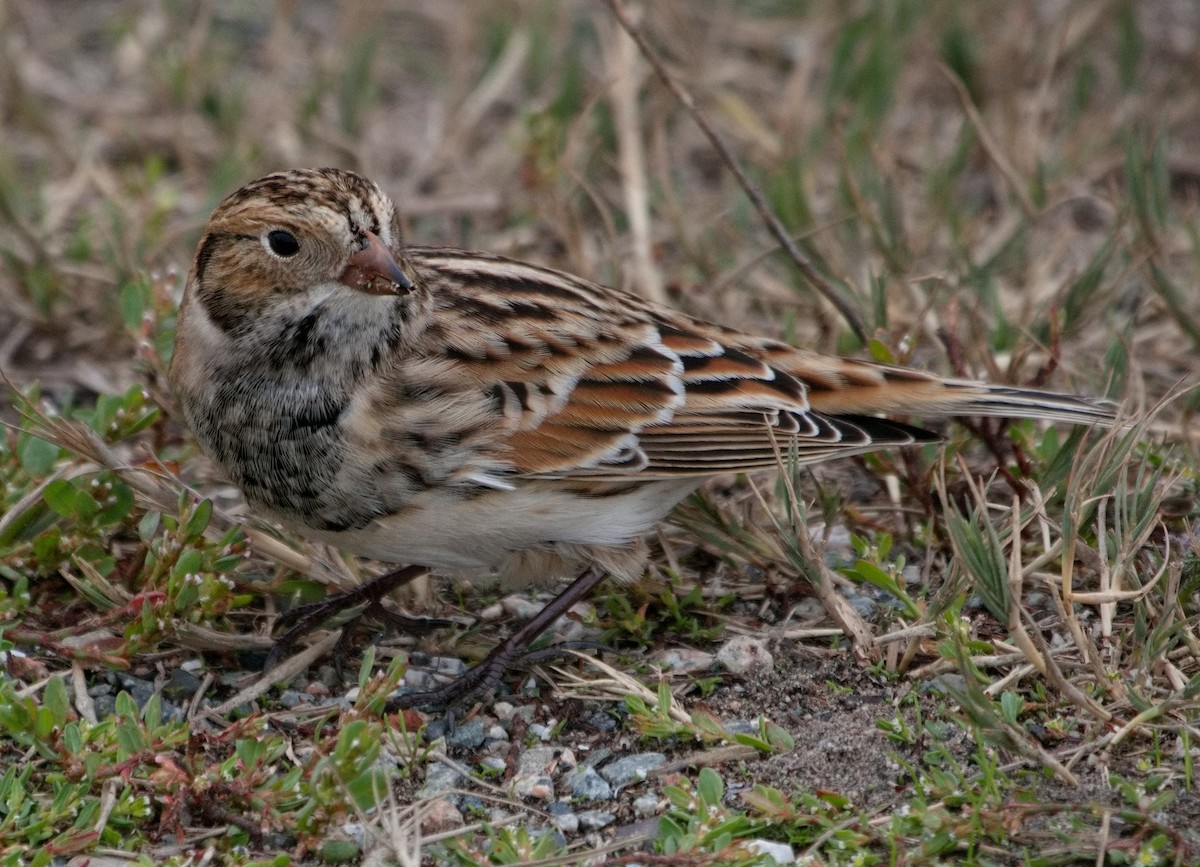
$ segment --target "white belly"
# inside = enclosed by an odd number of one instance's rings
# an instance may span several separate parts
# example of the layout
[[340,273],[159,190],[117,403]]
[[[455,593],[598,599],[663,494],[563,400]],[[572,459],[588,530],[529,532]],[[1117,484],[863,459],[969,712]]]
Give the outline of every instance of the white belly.
[[[394,563],[424,565],[453,576],[500,579],[506,584],[544,583],[573,575],[588,558],[585,548],[625,548],[636,542],[699,484],[697,479],[647,481],[615,494],[588,497],[570,489],[570,483],[540,480],[522,483],[516,490],[487,492],[467,500],[452,499],[436,492],[426,493],[395,515],[384,517],[361,529],[333,532],[299,528],[303,533],[355,554]],[[528,574],[531,569],[550,574]],[[620,575],[627,580],[636,576]]]

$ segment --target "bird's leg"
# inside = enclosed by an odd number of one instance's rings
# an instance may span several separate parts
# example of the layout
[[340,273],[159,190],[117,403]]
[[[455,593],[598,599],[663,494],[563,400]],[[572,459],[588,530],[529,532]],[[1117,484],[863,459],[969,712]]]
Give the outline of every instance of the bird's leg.
[[447,718],[452,720],[453,709],[465,706],[494,688],[507,668],[529,655],[528,646],[544,631],[578,602],[585,598],[604,576],[605,572],[593,567],[588,569],[546,605],[530,620],[495,648],[481,661],[455,680],[429,691],[404,694],[389,700],[387,708],[388,712],[420,706],[433,706],[447,709]]
[[381,575],[351,590],[314,603],[298,606],[282,616],[279,621],[286,629],[274,644],[264,665],[264,670],[268,672],[290,652],[297,639],[309,632],[319,624],[333,616],[360,605],[367,604],[359,617],[370,615],[381,617],[397,630],[411,634],[421,634],[452,625],[452,621],[433,618],[415,618],[393,612],[384,607],[381,601],[384,596],[428,572],[424,566],[407,566]]

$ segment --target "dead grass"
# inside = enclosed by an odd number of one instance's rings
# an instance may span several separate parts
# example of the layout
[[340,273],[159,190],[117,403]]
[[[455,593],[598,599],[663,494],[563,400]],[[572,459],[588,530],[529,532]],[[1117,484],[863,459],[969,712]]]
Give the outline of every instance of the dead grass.
[[[1200,342],[1198,14],[1188,2],[926,3],[657,2],[640,8],[640,26],[821,274],[864,320],[871,343],[862,348],[839,313],[796,272],[689,114],[623,39],[606,4],[574,2],[196,4],[0,1],[0,369],[46,409],[83,412],[99,437],[59,429],[61,454],[14,430],[0,449],[0,636],[30,654],[5,687],[49,713],[46,732],[0,701],[0,768],[37,754],[39,774],[22,784],[36,800],[68,778],[111,817],[105,833],[88,838],[59,816],[42,838],[0,809],[0,858],[49,838],[60,853],[138,847],[191,864],[209,847],[238,864],[286,850],[298,861],[343,817],[321,780],[363,780],[363,755],[333,748],[349,728],[384,738],[368,698],[337,720],[206,721],[203,747],[187,752],[169,728],[124,720],[125,754],[94,752],[134,779],[119,796],[104,775],[70,766],[61,735],[83,708],[58,713],[52,675],[84,664],[164,673],[203,650],[212,672],[243,667],[224,647],[262,645],[277,593],[351,581],[358,566],[252,528],[254,558],[226,512],[238,504],[171,416],[164,375],[182,277],[208,210],[230,189],[273,168],[329,164],[363,171],[395,194],[413,241],[474,247],[541,262],[664,298],[690,312],[815,347],[1122,399],[1145,445],[1114,437],[1079,442],[1029,426],[976,428],[1028,487],[1016,501],[993,456],[953,429],[945,463],[931,450],[830,468],[791,487],[720,479],[678,513],[654,572],[739,598],[731,610],[680,599],[656,583],[627,610],[598,606],[611,639],[657,645],[668,619],[675,638],[698,642],[713,623],[774,636],[790,664],[762,683],[730,685],[629,724],[691,726],[689,701],[731,716],[752,708],[793,733],[797,750],[741,769],[747,780],[804,792],[837,784],[825,771],[837,720],[808,739],[803,719],[845,711],[852,750],[841,757],[870,814],[846,811],[817,826],[761,801],[741,827],[792,841],[826,863],[843,863],[829,843],[853,825],[862,861],[1009,863],[1187,863],[1200,857],[1194,763],[1200,664],[1193,415]],[[295,737],[314,812],[297,816],[286,796],[219,790],[228,746],[269,721]],[[828,599],[875,579],[908,599],[856,622],[859,669],[823,620],[796,622],[809,578]],[[420,858],[420,810],[386,813],[400,864]],[[820,672],[878,700],[878,714],[804,673],[799,640]],[[823,527],[832,575],[814,576],[804,549],[812,526]],[[870,769],[900,758],[902,786],[883,796]],[[495,860],[534,844],[476,832]],[[210,517],[171,480],[174,471],[218,507]],[[699,849],[696,863],[738,863],[732,850]],[[74,493],[94,477],[104,489],[94,509]],[[427,759],[412,744],[407,773],[421,776]],[[933,825],[954,840],[942,851],[923,834]],[[206,575],[201,591],[186,591],[183,575]],[[184,779],[194,800],[169,800]],[[902,556],[922,580],[905,584]],[[170,763],[138,762],[158,748]],[[0,419],[32,429],[10,408]]]

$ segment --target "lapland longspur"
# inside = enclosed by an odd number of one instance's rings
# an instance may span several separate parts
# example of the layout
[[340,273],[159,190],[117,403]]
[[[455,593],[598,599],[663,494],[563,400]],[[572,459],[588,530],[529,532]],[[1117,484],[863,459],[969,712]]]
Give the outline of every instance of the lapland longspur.
[[404,244],[396,206],[376,184],[347,170],[281,171],[250,183],[224,200],[212,215],[191,267],[179,320],[170,378],[187,421],[204,449],[243,491],[252,508],[309,537],[389,563],[416,564],[453,575],[492,576],[511,586],[574,577],[574,583],[455,686],[409,700],[444,702],[492,685],[501,670],[543,629],[607,575],[628,582],[641,573],[646,555],[642,537],[707,476],[775,467],[780,448],[803,464],[937,439],[929,433],[880,415],[1033,417],[1080,424],[1110,423],[1112,407],[1086,398],[935,376],[911,369],[829,356],[707,322],[559,271],[484,253]]

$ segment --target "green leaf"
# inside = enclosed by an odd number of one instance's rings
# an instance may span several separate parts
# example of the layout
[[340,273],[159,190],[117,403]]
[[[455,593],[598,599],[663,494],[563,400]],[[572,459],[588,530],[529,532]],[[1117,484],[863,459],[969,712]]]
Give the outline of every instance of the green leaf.
[[706,767],[701,769],[697,782],[697,790],[700,796],[702,803],[711,808],[720,807],[724,789],[723,780],[712,768]]
[[868,352],[874,360],[882,363],[895,364],[896,360],[889,348],[881,341],[875,338],[868,340],[867,347]]
[[98,524],[105,525],[119,523],[129,516],[133,507],[134,499],[131,489],[124,483],[119,480],[112,480],[109,496],[112,502],[101,504],[101,509],[96,518]]
[[76,517],[77,512],[77,505],[81,494],[76,487],[65,479],[58,479],[49,483],[43,491],[42,496],[45,503],[61,517],[68,518]]
[[365,811],[371,810],[386,800],[390,789],[389,781],[386,774],[377,766],[369,769],[347,784],[347,792],[359,808]]
[[62,728],[66,723],[70,715],[70,705],[64,677],[52,677],[47,683],[43,695],[43,704],[49,710],[53,717],[55,727]]
[[22,468],[32,476],[43,476],[49,474],[60,455],[60,448],[55,444],[27,433],[18,449],[18,455]]
[[212,500],[205,499],[200,501],[181,527],[181,535],[184,542],[191,542],[199,539],[210,523],[213,510]]
[[1001,711],[1004,718],[1007,722],[1017,726],[1020,714],[1024,708],[1024,701],[1021,696],[1016,693],[1010,691],[1006,691],[1001,695],[1000,700]]
[[138,524],[138,533],[139,537],[145,544],[149,545],[157,533],[161,520],[161,513],[156,511],[152,511],[145,514]]

